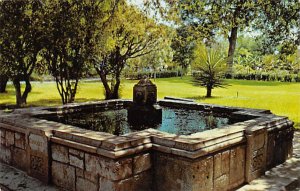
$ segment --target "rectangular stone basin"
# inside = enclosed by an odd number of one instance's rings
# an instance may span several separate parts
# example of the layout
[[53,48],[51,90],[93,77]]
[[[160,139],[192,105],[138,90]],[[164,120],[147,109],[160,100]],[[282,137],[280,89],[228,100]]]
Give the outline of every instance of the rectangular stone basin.
[[53,184],[66,190],[77,191],[85,190],[92,191],[149,191],[166,191],[232,190],[264,174],[267,170],[283,162],[292,155],[293,122],[284,117],[274,115],[269,110],[262,110],[228,107],[216,105],[202,104],[188,101],[172,100],[159,100],[160,106],[226,115],[230,122],[219,127],[197,132],[190,132],[186,134],[170,133],[164,132],[159,129],[149,128],[130,131],[116,135],[107,132],[95,131],[78,127],[73,124],[63,123],[57,119],[64,114],[76,113],[95,112],[106,110],[127,108],[133,102],[126,100],[116,100],[65,105],[60,107],[22,109],[0,116],[0,161],[25,171],[31,176],[39,179],[46,183]]

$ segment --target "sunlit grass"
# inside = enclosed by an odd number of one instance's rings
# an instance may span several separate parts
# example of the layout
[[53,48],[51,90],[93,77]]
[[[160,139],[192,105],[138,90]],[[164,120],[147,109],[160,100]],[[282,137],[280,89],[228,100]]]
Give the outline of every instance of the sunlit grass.
[[[236,80],[226,80],[229,85],[227,88],[222,88],[214,89],[212,93],[213,97],[208,99],[204,97],[205,93],[205,89],[201,87],[197,87],[192,84],[190,77],[174,78],[156,79],[155,82],[158,87],[158,97],[162,98],[165,96],[169,96],[195,99],[199,102],[225,105],[230,106],[246,107],[251,108],[268,109],[278,115],[287,116],[296,123],[298,128],[300,123],[300,83],[265,82]],[[28,98],[28,104],[36,106],[41,105],[57,105],[61,104],[60,98],[56,88],[55,83],[39,83],[33,83],[33,89]],[[95,81],[91,82],[81,82],[76,97],[76,101],[79,102],[104,99],[104,91],[100,82],[101,81]],[[132,99],[132,89],[136,81],[123,80],[121,91],[122,98]],[[4,94],[0,94],[0,104],[15,104],[15,99],[13,87],[9,84],[8,88],[8,92]]]

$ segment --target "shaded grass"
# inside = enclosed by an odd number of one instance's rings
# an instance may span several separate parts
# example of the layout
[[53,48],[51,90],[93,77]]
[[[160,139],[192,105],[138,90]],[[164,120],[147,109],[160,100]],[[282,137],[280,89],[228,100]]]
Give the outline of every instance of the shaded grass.
[[[203,97],[207,91],[203,88],[194,86],[190,77],[181,78],[174,78],[156,79],[155,82],[158,87],[158,96],[161,100],[164,96],[183,97],[181,98],[195,99],[199,102],[225,105],[229,106],[246,107],[250,108],[267,109],[278,115],[287,116],[296,123],[298,128],[300,124],[300,83],[267,82],[236,80],[225,80],[230,86],[223,88],[214,89],[212,93],[213,97],[208,99],[208,98]],[[28,104],[33,106],[60,105],[61,103],[59,95],[56,89],[55,83],[39,83],[33,83],[33,90],[29,95],[28,100]],[[104,91],[101,83],[97,81],[91,82],[81,82],[76,97],[76,101],[80,102],[104,99]],[[137,81],[122,80],[121,94],[122,98],[131,99],[132,97],[132,88]],[[10,84],[8,87],[8,92],[4,94],[0,94],[0,104],[15,104],[14,89]]]

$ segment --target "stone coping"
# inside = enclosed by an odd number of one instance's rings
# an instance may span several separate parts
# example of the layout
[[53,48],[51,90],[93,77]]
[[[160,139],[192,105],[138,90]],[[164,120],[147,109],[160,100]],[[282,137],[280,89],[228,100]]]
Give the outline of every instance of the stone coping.
[[77,104],[71,104],[63,106],[45,108],[41,107],[25,109],[19,109],[12,113],[0,116],[1,127],[23,133],[28,131],[46,135],[50,141],[71,147],[78,148],[91,153],[96,153],[114,159],[146,151],[152,149],[185,157],[194,159],[230,146],[244,143],[246,138],[245,134],[250,134],[265,128],[270,129],[294,123],[285,117],[275,116],[268,110],[249,109],[197,103],[180,100],[163,100],[159,101],[159,105],[202,110],[209,111],[207,110],[218,112],[224,111],[230,114],[256,118],[210,130],[189,135],[177,135],[163,132],[153,129],[148,129],[119,136],[116,136],[108,133],[93,131],[42,119],[34,118],[34,116],[54,114],[65,112],[78,112],[87,109],[94,109],[106,107],[122,107],[130,105],[132,101],[126,100],[108,100],[110,101],[93,102],[89,102]]

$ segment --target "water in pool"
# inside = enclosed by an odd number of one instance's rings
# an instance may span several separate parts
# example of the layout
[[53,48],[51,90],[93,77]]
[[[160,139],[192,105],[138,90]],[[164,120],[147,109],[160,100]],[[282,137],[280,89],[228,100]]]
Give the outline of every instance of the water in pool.
[[83,128],[97,131],[106,132],[116,135],[120,135],[149,128],[153,128],[161,131],[175,134],[180,135],[187,135],[206,130],[220,127],[229,124],[229,117],[216,116],[215,114],[204,112],[197,110],[176,109],[174,108],[163,107],[162,116],[162,122],[158,124],[148,125],[143,125],[135,126],[128,123],[127,118],[127,109],[109,110],[100,112],[92,113],[70,113],[59,116],[55,116],[47,117],[47,119]]

